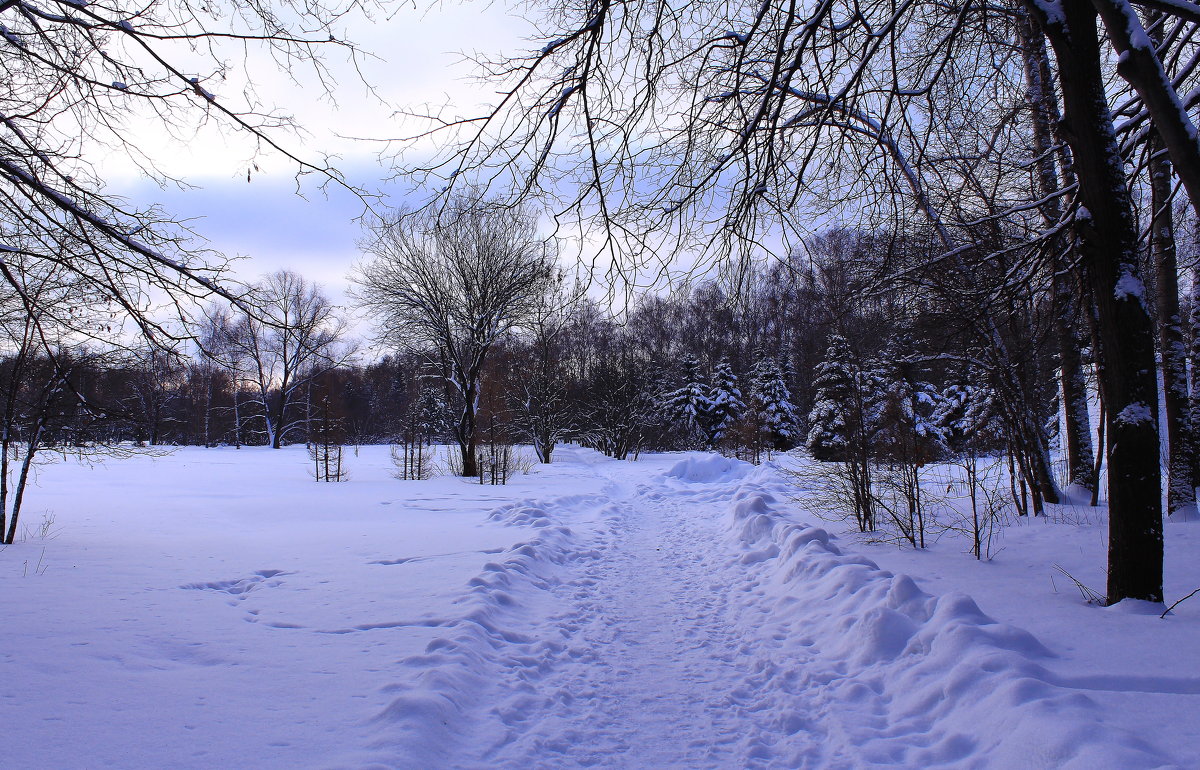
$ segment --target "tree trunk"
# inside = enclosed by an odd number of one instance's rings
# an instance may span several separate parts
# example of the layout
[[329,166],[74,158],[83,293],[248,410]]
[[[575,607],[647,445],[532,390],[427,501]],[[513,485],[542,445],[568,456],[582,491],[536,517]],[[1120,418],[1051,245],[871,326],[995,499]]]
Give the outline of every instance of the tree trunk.
[[9,380],[7,389],[0,438],[0,544],[4,540],[9,501],[10,450],[15,446],[17,421],[17,402],[18,390],[24,378],[24,363],[26,359],[28,340],[27,335],[10,362]]
[[1167,450],[1167,513],[1177,520],[1194,518],[1196,514],[1196,500],[1192,479],[1192,462],[1189,425],[1187,368],[1180,317],[1177,258],[1172,209],[1172,168],[1160,138],[1154,133],[1151,137],[1149,169],[1152,196],[1151,251],[1156,281],[1156,319],[1163,383],[1163,393]]
[[211,418],[213,406],[215,372],[207,372],[207,380],[206,397],[203,415],[203,423],[204,445],[207,448],[212,447],[213,443],[211,437]]
[[242,424],[240,412],[240,389],[238,385],[238,381],[234,379],[232,385],[233,412],[234,422],[234,437],[235,449],[240,449],[241,445],[241,434]]
[[23,501],[23,497],[27,484],[34,457],[41,445],[41,440],[49,418],[50,404],[65,383],[65,376],[56,371],[52,376],[52,380],[46,384],[39,399],[35,419],[26,443],[25,452],[18,474],[17,482],[13,495],[7,532],[3,535],[3,543],[10,544],[14,542]]
[[264,416],[268,423],[267,428],[270,440],[270,446],[274,449],[280,449],[282,445],[282,434],[284,414],[286,405],[283,393],[281,389],[277,408],[273,408],[270,403],[268,394],[264,391]]
[[[1200,265],[1192,269],[1190,321],[1191,333],[1189,353],[1190,365],[1190,383],[1189,422],[1192,432],[1191,439],[1193,451],[1192,481],[1193,485],[1200,485],[1200,452],[1194,450],[1200,449]],[[1193,237],[1195,243],[1200,246],[1200,216],[1195,221]]]
[[458,439],[462,456],[462,476],[467,477],[478,476],[477,451],[478,440],[477,431],[477,412],[478,382],[472,381],[465,384],[463,413],[460,419],[458,429]]
[[157,402],[152,402],[149,417],[149,442],[150,446],[157,446],[159,442],[159,429],[161,417],[161,411]]
[[[6,529],[9,491],[8,486],[8,479],[10,467],[10,460],[9,456],[11,441],[11,428],[12,422],[8,415],[5,415],[5,421],[0,438],[0,543],[2,543]],[[15,386],[15,382],[11,385]]]
[[1018,464],[1022,479],[1033,489],[1034,515],[1043,514],[1043,502],[1057,504],[1060,498],[1051,467],[1048,437],[1035,405],[1028,396],[1029,389],[1026,384],[1030,378],[1023,372],[1023,365],[1015,360],[1004,341],[999,338],[999,331],[993,327],[991,333],[993,340],[990,351],[989,378],[998,400],[1008,442]]
[[1096,306],[1100,347],[1101,386],[1107,407],[1110,529],[1107,596],[1110,604],[1129,598],[1161,602],[1163,549],[1159,444],[1156,418],[1158,403],[1154,353],[1154,329],[1146,307],[1137,256],[1137,231],[1104,85],[1095,10],[1088,0],[1062,0],[1062,15],[1046,16],[1039,0],[1026,0],[1028,10],[1037,18],[1052,45],[1058,62],[1064,109],[1063,134],[1071,148],[1082,207],[1077,216],[1082,253]]
[[1054,303],[1055,323],[1059,357],[1061,389],[1064,411],[1064,432],[1069,485],[1091,490],[1093,485],[1094,448],[1092,442],[1087,389],[1080,352],[1080,341],[1073,319],[1075,314],[1069,288],[1063,297],[1064,279],[1060,263],[1055,282],[1054,291],[1058,295]]
[[[1086,385],[1080,353],[1080,342],[1076,324],[1078,305],[1072,292],[1071,269],[1064,240],[1060,235],[1051,245],[1055,257],[1052,281],[1053,314],[1059,362],[1068,480],[1069,485],[1090,489],[1094,462]],[[1062,215],[1062,208],[1055,194],[1060,188],[1060,173],[1056,162],[1054,128],[1060,119],[1059,107],[1050,80],[1049,57],[1041,31],[1027,14],[1022,14],[1020,30],[1033,133],[1033,151],[1036,158],[1039,193],[1046,202],[1040,207],[1044,223],[1049,227],[1057,225]]]
[[40,418],[33,430],[26,449],[26,454],[21,463],[11,508],[11,515],[7,532],[4,536],[3,543],[8,544],[14,543],[25,490],[33,458],[37,450],[43,428],[43,423]]

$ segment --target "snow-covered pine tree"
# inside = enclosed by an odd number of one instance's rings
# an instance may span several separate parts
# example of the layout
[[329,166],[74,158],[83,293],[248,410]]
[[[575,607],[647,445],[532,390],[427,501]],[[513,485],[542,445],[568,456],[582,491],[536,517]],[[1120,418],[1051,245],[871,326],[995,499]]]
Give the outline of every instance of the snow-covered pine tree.
[[880,411],[878,445],[883,453],[897,459],[918,464],[929,462],[946,453],[947,449],[944,432],[936,419],[941,395],[935,387],[919,378],[917,367],[906,352],[913,347],[907,340],[900,338],[891,342],[873,368],[883,395]]
[[450,432],[450,426],[453,419],[451,412],[444,399],[440,398],[435,388],[430,385],[423,385],[420,389],[416,407],[421,431],[425,441],[429,443],[441,439]]
[[848,342],[842,335],[830,335],[823,360],[817,365],[813,385],[815,392],[813,406],[808,416],[808,431],[805,446],[817,461],[833,461],[845,459],[849,438],[851,415],[855,407],[858,374]]
[[797,373],[791,355],[786,351],[781,354],[779,359],[780,371],[784,382],[795,384],[797,381]]
[[956,453],[968,451],[977,452],[1003,448],[1003,426],[999,423],[993,394],[990,389],[984,386],[968,384],[952,384],[943,389],[932,419],[941,432],[949,449]]
[[778,362],[773,356],[761,356],[751,372],[750,393],[751,401],[761,423],[768,432],[774,449],[783,451],[796,447],[798,436],[798,416]]
[[735,423],[741,419],[746,408],[739,385],[738,379],[728,361],[723,358],[717,365],[713,373],[712,382],[708,390],[709,412],[705,428],[711,445],[717,445],[725,438]]
[[915,547],[925,548],[927,527],[921,469],[927,463],[947,453],[942,430],[933,418],[938,406],[940,394],[932,385],[919,379],[917,365],[906,352],[912,349],[912,344],[901,336],[890,343],[874,368],[883,394],[878,414],[877,429],[874,440],[880,456],[887,459],[887,468],[877,475],[878,499],[881,507],[902,537]]
[[864,532],[875,531],[877,524],[873,461],[875,428],[881,402],[878,384],[870,371],[863,370],[845,337],[836,334],[830,336],[823,361],[816,368],[814,407],[809,416],[809,429],[806,446],[816,459],[827,462],[836,461],[838,465],[827,471],[833,485],[851,505],[858,528]]
[[703,380],[699,363],[694,356],[688,356],[683,362],[682,384],[677,388],[664,394],[662,402],[662,411],[669,420],[678,424],[694,438],[703,439],[707,437],[705,426],[709,424],[712,407],[708,394],[708,388]]
[[1000,475],[996,471],[1002,460],[985,461],[984,454],[1004,448],[1003,426],[997,413],[995,394],[985,386],[966,384],[952,384],[944,388],[933,418],[942,431],[959,467],[963,470],[970,507],[970,516],[966,521],[966,528],[972,537],[972,554],[978,559],[991,558],[991,547],[1001,509],[995,493]]

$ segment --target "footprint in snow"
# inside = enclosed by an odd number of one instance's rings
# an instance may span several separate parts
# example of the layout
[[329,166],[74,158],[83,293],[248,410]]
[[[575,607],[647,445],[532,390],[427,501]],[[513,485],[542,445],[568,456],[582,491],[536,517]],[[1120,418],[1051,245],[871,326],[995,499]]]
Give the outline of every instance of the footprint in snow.
[[279,569],[258,570],[251,577],[229,580],[189,583],[180,586],[181,589],[214,591],[226,594],[235,598],[233,603],[244,600],[249,592],[264,584],[270,587],[280,585],[282,581],[273,579],[279,576],[293,574]]

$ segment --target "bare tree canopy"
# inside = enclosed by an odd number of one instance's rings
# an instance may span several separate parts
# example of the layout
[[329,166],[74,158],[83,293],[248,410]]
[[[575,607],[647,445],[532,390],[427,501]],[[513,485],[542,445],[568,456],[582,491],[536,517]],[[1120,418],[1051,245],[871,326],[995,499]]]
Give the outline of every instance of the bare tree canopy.
[[403,347],[443,347],[453,358],[465,361],[541,310],[548,284],[555,274],[553,253],[537,235],[531,216],[491,203],[458,197],[439,211],[401,212],[372,224],[362,246],[369,258],[356,273],[357,297],[378,323],[382,341]]
[[247,384],[254,393],[261,409],[267,443],[274,448],[280,448],[292,430],[308,426],[308,409],[301,414],[294,413],[306,389],[324,373],[345,365],[354,352],[353,346],[346,343],[346,324],[321,288],[292,271],[278,271],[265,277],[253,287],[253,302],[260,311],[256,314],[243,313],[234,321],[220,309],[208,315],[208,355],[232,374],[237,384]]
[[[539,3],[543,45],[522,56],[481,61],[482,79],[500,95],[492,107],[477,114],[446,111],[411,116],[426,121],[426,131],[400,139],[401,144],[436,140],[443,151],[430,162],[402,165],[402,171],[447,196],[467,183],[515,200],[537,198],[564,221],[579,221],[593,245],[612,255],[621,271],[648,264],[650,253],[702,250],[721,256],[801,245],[802,237],[850,217],[870,224],[884,217],[925,220],[953,250],[985,221],[1001,219],[1036,238],[1048,230],[1035,218],[1046,201],[1070,200],[1074,181],[1030,195],[1041,151],[1028,146],[1031,87],[1023,71],[1034,55],[1022,42],[1043,8],[1056,15],[1065,4],[1056,0],[1013,4],[908,2],[733,3],[729,2],[565,3]],[[1200,6],[1182,0],[1166,5],[1161,22],[1173,42],[1169,77],[1130,78],[1158,104],[1195,106],[1194,18]],[[1144,109],[1137,93],[1113,80],[1109,84],[1122,138],[1143,139],[1149,117],[1167,117],[1167,106]],[[1040,88],[1053,94],[1058,70],[1050,68]],[[1172,122],[1187,134],[1187,115],[1177,109]],[[1142,71],[1124,56],[1123,75]],[[1115,76],[1116,60],[1109,52],[1103,65]],[[1074,209],[1061,205],[1062,229]],[[1137,48],[1136,55],[1154,64],[1156,57]]]
[[557,277],[552,249],[536,236],[533,219],[519,210],[468,197],[452,198],[443,209],[399,214],[373,224],[361,246],[369,258],[354,275],[359,303],[377,320],[381,342],[422,352],[436,352],[443,375],[463,401],[458,436],[463,453],[464,475],[474,475],[475,417],[481,376],[489,352],[506,333],[536,317]]
[[[0,278],[29,305],[36,302],[6,264],[9,254],[52,264],[98,301],[135,322],[144,335],[156,339],[180,333],[168,322],[191,316],[194,298],[227,292],[218,284],[222,270],[217,256],[194,247],[189,229],[158,208],[138,208],[104,192],[93,161],[99,153],[119,155],[159,182],[167,182],[150,150],[138,142],[148,131],[184,141],[207,123],[250,136],[261,149],[282,153],[305,170],[337,178],[331,167],[302,161],[280,144],[277,130],[291,126],[288,117],[258,110],[251,61],[258,56],[272,72],[279,68],[294,78],[306,77],[304,69],[328,92],[331,85],[323,56],[331,46],[355,57],[354,45],[339,41],[335,24],[361,4],[356,0],[194,3],[183,0],[83,2],[79,0],[3,0],[0,4],[0,257]],[[228,77],[245,93],[221,94]]]

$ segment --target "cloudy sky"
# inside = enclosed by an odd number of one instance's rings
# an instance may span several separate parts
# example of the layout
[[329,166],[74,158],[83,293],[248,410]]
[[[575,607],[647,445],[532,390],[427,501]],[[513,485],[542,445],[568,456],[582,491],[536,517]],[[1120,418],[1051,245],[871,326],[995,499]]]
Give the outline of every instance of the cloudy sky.
[[[311,78],[294,83],[267,58],[249,60],[258,94],[265,103],[295,117],[305,130],[302,134],[280,134],[283,143],[298,156],[318,162],[327,154],[340,157],[335,163],[351,183],[399,195],[403,185],[388,182],[389,168],[377,158],[381,145],[361,138],[387,138],[403,135],[394,112],[427,104],[454,103],[469,111],[488,96],[470,79],[475,69],[463,59],[463,53],[496,54],[524,50],[531,26],[502,7],[463,3],[393,9],[392,15],[353,25],[346,35],[375,57],[362,63],[362,72],[380,98],[373,97],[350,68],[338,65],[337,104],[321,97]],[[208,239],[209,245],[231,257],[245,257],[236,264],[240,276],[248,280],[281,268],[291,268],[324,285],[338,302],[345,301],[346,274],[358,257],[359,226],[353,221],[362,211],[362,202],[344,190],[332,189],[327,194],[306,183],[302,197],[296,194],[295,163],[268,152],[255,158],[259,168],[247,183],[248,162],[254,150],[243,137],[206,129],[182,142],[168,139],[154,123],[131,121],[131,127],[165,172],[192,185],[195,189],[160,188],[119,156],[105,158],[98,167],[110,191],[142,204],[159,203]],[[232,80],[209,88],[220,98],[241,93],[242,84]]]

